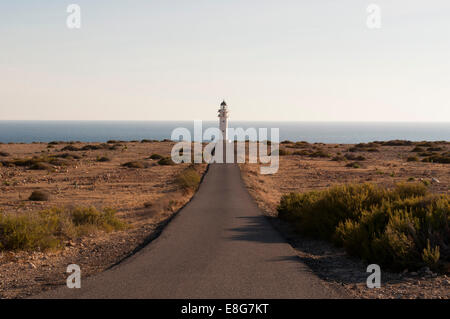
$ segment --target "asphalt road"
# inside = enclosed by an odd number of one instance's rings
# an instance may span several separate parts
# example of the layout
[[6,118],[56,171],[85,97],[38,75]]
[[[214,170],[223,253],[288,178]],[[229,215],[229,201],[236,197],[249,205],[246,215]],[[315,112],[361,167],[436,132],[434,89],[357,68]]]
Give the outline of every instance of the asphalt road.
[[212,164],[197,193],[192,200],[167,226],[159,237],[134,255],[111,269],[97,275],[81,280],[81,289],[71,289],[63,287],[41,294],[37,298],[340,298],[339,294],[325,285],[295,254],[293,249],[270,224],[268,220],[262,215],[248,193],[240,177],[240,170],[236,164]]

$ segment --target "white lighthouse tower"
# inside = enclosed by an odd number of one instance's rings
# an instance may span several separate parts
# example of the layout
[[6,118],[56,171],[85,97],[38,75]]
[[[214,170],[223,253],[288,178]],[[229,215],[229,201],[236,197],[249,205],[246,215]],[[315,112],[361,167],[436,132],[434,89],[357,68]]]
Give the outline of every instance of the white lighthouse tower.
[[224,141],[228,141],[228,110],[226,102],[223,99],[223,101],[220,105],[220,109],[218,110],[219,114],[218,113],[219,121],[219,127],[222,133],[222,136]]

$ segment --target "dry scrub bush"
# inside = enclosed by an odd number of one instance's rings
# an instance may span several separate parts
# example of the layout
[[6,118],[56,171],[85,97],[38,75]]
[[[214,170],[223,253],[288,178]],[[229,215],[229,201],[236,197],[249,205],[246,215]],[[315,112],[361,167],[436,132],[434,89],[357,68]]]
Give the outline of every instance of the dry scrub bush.
[[444,263],[450,262],[450,230],[449,226],[450,214],[450,195],[433,195],[428,192],[426,187],[420,183],[399,184],[393,188],[389,189],[370,184],[360,184],[337,186],[321,191],[315,191],[301,194],[293,193],[282,196],[278,209],[279,217],[293,224],[298,231],[305,235],[331,241],[339,246],[343,246],[349,254],[359,257],[371,263],[376,263],[394,270],[412,269],[427,265],[435,269]]

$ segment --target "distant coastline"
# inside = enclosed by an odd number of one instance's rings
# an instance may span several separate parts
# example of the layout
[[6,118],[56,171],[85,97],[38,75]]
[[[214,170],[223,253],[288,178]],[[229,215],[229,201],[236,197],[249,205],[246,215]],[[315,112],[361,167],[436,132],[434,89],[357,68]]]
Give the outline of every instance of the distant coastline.
[[[169,139],[173,129],[177,127],[185,127],[193,131],[193,121],[0,121],[0,143],[21,143],[63,141],[102,142],[112,139],[129,141],[133,140],[150,139],[160,140]],[[261,128],[280,128],[280,141],[285,140],[330,143],[355,143],[392,140],[398,139],[416,141],[450,141],[450,122],[427,123],[423,122],[275,122],[263,121],[259,122],[241,121],[230,121],[230,127],[241,127],[245,129],[250,127]],[[204,129],[208,127],[217,127],[217,121],[203,121]]]

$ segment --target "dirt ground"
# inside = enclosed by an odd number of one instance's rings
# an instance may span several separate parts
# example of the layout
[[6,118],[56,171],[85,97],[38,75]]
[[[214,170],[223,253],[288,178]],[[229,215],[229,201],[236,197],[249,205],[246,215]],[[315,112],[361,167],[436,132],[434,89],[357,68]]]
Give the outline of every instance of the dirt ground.
[[[155,153],[169,157],[173,142],[153,142],[149,143],[131,142],[110,143],[108,147],[96,143],[77,143],[73,144],[61,143],[49,147],[47,143],[19,144],[0,144],[0,161],[7,161],[30,158],[34,156],[62,154],[67,153],[79,158],[66,157],[62,165],[53,165],[43,170],[32,170],[26,167],[0,167],[0,211],[7,213],[15,213],[36,212],[45,208],[60,207],[86,207],[93,206],[99,209],[109,207],[117,210],[117,215],[132,227],[126,230],[109,233],[100,232],[68,242],[66,248],[60,251],[34,252],[0,252],[0,298],[20,298],[64,283],[67,277],[66,268],[68,264],[79,264],[84,277],[108,268],[124,258],[156,236],[162,227],[192,197],[193,192],[182,191],[175,182],[176,177],[188,164],[158,166],[158,161],[148,158]],[[48,201],[31,201],[27,199],[34,190],[42,190],[51,194]],[[79,149],[89,145],[101,145],[101,150],[61,150],[69,145]],[[146,168],[128,168],[120,165],[131,161],[139,161],[145,164]],[[201,175],[205,172],[207,164],[200,164],[195,167]],[[102,157],[107,157],[109,161],[98,161]]]
[[[296,151],[300,152],[307,149],[309,153],[321,151],[331,157],[313,157],[306,155],[281,155],[278,173],[271,175],[260,175],[259,164],[240,164],[242,176],[251,195],[275,226],[282,232],[297,251],[299,257],[313,269],[323,279],[345,288],[349,294],[357,298],[450,298],[450,277],[446,275],[438,275],[424,268],[421,272],[410,272],[406,270],[401,274],[382,272],[382,287],[378,289],[369,289],[365,286],[368,275],[366,269],[367,265],[357,259],[349,257],[344,251],[333,246],[329,243],[302,237],[293,231],[289,225],[277,219],[276,208],[282,195],[291,192],[303,192],[323,189],[336,184],[369,182],[392,187],[397,182],[421,181],[429,185],[430,191],[437,193],[449,193],[450,171],[450,164],[428,163],[417,161],[407,161],[408,157],[418,155],[411,150],[416,146],[377,146],[377,150],[359,149],[355,152],[347,151],[355,145],[331,144],[307,144],[295,149],[293,144],[280,144],[280,150],[285,150],[291,154]],[[356,157],[361,156],[365,159],[341,160],[344,155]],[[358,168],[346,167],[348,163],[358,162]],[[450,150],[450,145],[443,143],[443,152]],[[340,157],[341,161],[335,161],[336,157]]]

